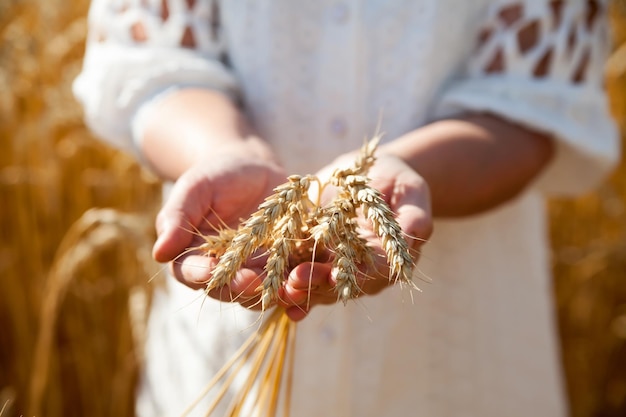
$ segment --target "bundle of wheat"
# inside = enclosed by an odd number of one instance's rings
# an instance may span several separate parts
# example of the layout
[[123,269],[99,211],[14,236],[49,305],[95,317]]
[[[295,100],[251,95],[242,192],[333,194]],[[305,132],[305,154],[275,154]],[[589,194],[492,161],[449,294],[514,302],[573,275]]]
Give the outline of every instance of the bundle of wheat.
[[[206,287],[207,294],[214,289],[229,285],[245,261],[259,251],[265,251],[267,256],[262,285],[258,288],[263,312],[276,302],[289,270],[299,263],[316,260],[316,251],[324,250],[332,254],[337,296],[344,304],[362,293],[358,283],[359,263],[374,266],[373,250],[359,233],[358,220],[359,214],[368,222],[380,240],[389,265],[387,280],[417,289],[412,280],[413,261],[407,241],[391,210],[379,191],[369,185],[368,171],[375,161],[375,151],[380,138],[376,137],[364,145],[351,168],[335,170],[329,180],[323,183],[314,175],[290,175],[287,183],[280,185],[236,231],[221,230],[215,235],[205,237],[205,243],[199,249],[212,256],[218,257],[218,262]],[[222,382],[221,389],[205,415],[211,414],[241,369],[247,369],[247,384],[229,407],[228,416],[250,415],[275,416],[278,405],[277,398],[283,390],[282,381],[286,380],[284,412],[289,413],[290,365],[285,370],[286,357],[295,337],[295,327],[281,309],[275,309],[256,334],[252,335],[244,345],[209,384],[202,396]],[[322,204],[320,199],[325,188],[331,185],[337,188],[336,196],[328,203]],[[309,189],[313,183],[318,185],[316,201],[309,199]]]
[[[291,175],[288,182],[277,187],[274,194],[268,197],[255,213],[233,234],[230,242],[215,241],[216,247],[203,245],[204,249],[219,256],[219,261],[206,288],[207,293],[216,288],[229,284],[244,262],[259,249],[267,249],[268,255],[261,297],[263,309],[275,301],[285,278],[285,271],[297,264],[315,259],[315,248],[329,251],[334,254],[333,266],[336,271],[338,297],[344,302],[361,294],[356,278],[359,263],[374,264],[372,250],[357,231],[357,209],[362,210],[363,216],[370,222],[374,232],[380,238],[390,266],[390,279],[414,286],[411,279],[413,263],[406,240],[392,212],[380,193],[368,185],[367,172],[375,160],[374,155],[378,142],[376,138],[364,146],[353,167],[336,170],[326,184],[314,176]],[[308,191],[312,183],[319,183],[319,197],[328,185],[338,186],[338,193],[330,203],[322,206],[319,201],[310,201]],[[218,250],[225,247],[224,252],[218,254]]]

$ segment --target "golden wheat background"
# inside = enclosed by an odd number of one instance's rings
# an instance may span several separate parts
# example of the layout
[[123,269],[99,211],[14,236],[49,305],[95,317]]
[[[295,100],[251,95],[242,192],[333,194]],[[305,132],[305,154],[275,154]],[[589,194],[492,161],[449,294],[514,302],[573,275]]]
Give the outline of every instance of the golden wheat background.
[[[135,347],[141,343],[141,331],[150,297],[148,279],[155,270],[148,256],[152,238],[152,220],[159,203],[160,185],[129,158],[95,141],[83,125],[81,113],[70,92],[70,85],[80,68],[84,46],[88,0],[0,0],[0,8],[0,294],[0,416],[132,416],[134,387],[141,356]],[[595,193],[575,200],[553,201],[550,206],[554,249],[555,287],[564,360],[573,417],[618,417],[626,414],[626,167],[623,163],[616,174]],[[617,50],[608,65],[608,81],[613,109],[626,133],[626,0],[614,0],[612,10]]]

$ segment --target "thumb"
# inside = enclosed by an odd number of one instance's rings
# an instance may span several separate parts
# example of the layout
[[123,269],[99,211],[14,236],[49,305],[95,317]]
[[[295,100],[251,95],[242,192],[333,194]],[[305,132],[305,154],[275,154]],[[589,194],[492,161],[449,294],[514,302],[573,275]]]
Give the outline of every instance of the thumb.
[[159,262],[171,261],[187,248],[188,248],[203,217],[207,206],[201,202],[210,200],[210,189],[202,189],[201,183],[193,178],[193,176],[184,174],[173,186],[171,192],[156,219],[156,229],[158,238],[153,247],[153,258]]
[[433,229],[432,221],[429,210],[410,204],[404,204],[397,209],[397,217],[396,219],[402,230],[409,245],[413,249],[417,249],[423,245],[431,236]]
[[157,235],[157,239],[154,244],[152,253],[155,260],[159,262],[167,262],[174,259],[181,251],[188,246],[191,241],[192,237],[191,233],[186,232],[182,225],[185,223],[184,216],[180,215],[174,216],[162,210],[157,217],[156,225]]
[[396,196],[394,207],[397,216],[396,219],[412,249],[417,249],[423,245],[430,237],[433,231],[433,226],[430,197],[430,193],[427,184],[421,180],[420,185],[403,187],[403,192]]

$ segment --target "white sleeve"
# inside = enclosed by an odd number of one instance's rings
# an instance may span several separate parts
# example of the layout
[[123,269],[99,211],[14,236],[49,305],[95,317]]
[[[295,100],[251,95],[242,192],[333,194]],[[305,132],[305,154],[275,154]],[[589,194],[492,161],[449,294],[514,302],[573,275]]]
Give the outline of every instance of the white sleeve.
[[589,1],[585,0],[555,1],[543,0],[509,1],[501,0],[492,5],[480,32],[477,36],[477,48],[468,65],[465,77],[453,83],[438,102],[437,117],[443,117],[466,111],[488,112],[529,128],[549,134],[555,139],[557,152],[554,159],[534,185],[549,194],[574,194],[583,192],[598,184],[616,163],[619,157],[619,137],[616,125],[610,114],[604,87],[604,66],[610,50],[610,40],[607,15],[608,1]]
[[224,54],[224,43],[219,25],[218,0],[93,0],[89,14],[89,32],[83,68],[73,85],[74,94],[84,107],[86,123],[99,136],[114,146],[133,152],[136,148],[133,137],[133,125],[136,115],[157,97],[173,89],[191,87],[214,89],[236,98],[237,94],[237,83],[223,60]]

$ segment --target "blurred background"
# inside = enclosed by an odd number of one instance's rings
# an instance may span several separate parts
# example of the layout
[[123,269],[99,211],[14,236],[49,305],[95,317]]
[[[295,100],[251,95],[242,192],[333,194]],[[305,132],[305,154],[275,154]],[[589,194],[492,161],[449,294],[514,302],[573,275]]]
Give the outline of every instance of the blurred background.
[[[159,204],[160,183],[131,159],[94,140],[83,124],[81,113],[70,92],[71,82],[79,71],[84,47],[88,0],[0,0],[0,234],[0,416],[132,416],[135,379],[142,360],[139,348],[151,293],[149,278],[158,274],[158,267],[150,259],[153,219]],[[622,163],[618,171],[595,192],[578,199],[550,201],[555,296],[557,304],[564,366],[573,417],[626,417],[626,163]],[[622,130],[626,134],[626,0],[613,0],[611,13],[615,39],[614,53],[606,67],[612,107]]]

